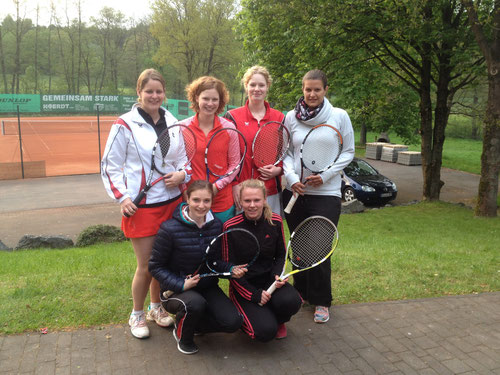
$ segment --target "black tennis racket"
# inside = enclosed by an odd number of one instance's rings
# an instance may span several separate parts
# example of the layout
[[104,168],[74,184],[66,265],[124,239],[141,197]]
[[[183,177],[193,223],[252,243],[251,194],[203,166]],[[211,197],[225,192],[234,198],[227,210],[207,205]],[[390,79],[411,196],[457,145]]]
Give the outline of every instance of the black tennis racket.
[[[289,146],[290,140],[290,134],[288,130],[281,122],[271,121],[260,127],[255,136],[252,143],[252,154],[253,164],[257,169],[268,165],[277,165],[284,157]],[[252,169],[252,178],[254,173]]]
[[231,272],[227,271],[220,271],[220,261],[223,247],[229,244],[242,244],[236,249],[231,249],[232,254],[237,253],[238,255],[236,264],[241,265],[246,265],[247,270],[254,264],[260,253],[260,246],[257,238],[248,230],[241,228],[233,228],[225,231],[213,239],[207,247],[205,251],[204,259],[193,275],[198,274],[206,266],[207,272],[200,274],[200,278],[209,277],[227,277],[231,276]]
[[[176,170],[183,171],[189,165],[195,154],[196,150],[196,138],[194,132],[187,126],[180,124],[173,124],[163,131],[158,137],[152,149],[151,160],[151,167],[146,184],[134,200],[133,202],[137,207],[144,198],[149,190],[156,184],[164,179],[165,175]],[[153,180],[155,174],[160,176]],[[128,217],[130,215],[124,214]]]
[[245,138],[241,132],[234,128],[228,127],[223,127],[215,132],[211,137],[207,144],[205,151],[205,162],[207,177],[207,181],[210,181],[210,175],[217,177],[217,181],[238,171],[244,160],[247,149],[247,143]]
[[[338,243],[339,238],[337,229],[334,223],[330,220],[322,216],[311,216],[300,223],[291,235],[287,247],[287,254],[283,270],[279,278],[283,280],[294,274],[313,268],[325,261],[332,255]],[[276,290],[276,281],[268,288],[267,292],[271,294]],[[286,270],[290,264],[294,269],[286,274]]]
[[[322,124],[313,127],[307,134],[302,142],[300,149],[301,174],[300,181],[307,185],[308,182],[307,177],[311,175],[316,175],[326,171],[333,166],[342,152],[343,144],[342,136],[336,128],[330,125]],[[283,211],[289,215],[298,197],[298,194],[294,194]]]

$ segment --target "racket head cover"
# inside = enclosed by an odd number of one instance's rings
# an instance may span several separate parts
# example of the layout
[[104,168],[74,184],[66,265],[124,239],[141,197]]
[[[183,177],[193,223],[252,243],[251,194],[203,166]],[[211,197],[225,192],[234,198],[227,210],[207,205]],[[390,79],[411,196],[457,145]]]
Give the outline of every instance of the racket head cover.
[[290,140],[290,134],[288,130],[281,122],[271,121],[260,127],[255,136],[252,145],[252,156],[254,164],[258,169],[267,165],[276,165],[283,159],[289,146]]

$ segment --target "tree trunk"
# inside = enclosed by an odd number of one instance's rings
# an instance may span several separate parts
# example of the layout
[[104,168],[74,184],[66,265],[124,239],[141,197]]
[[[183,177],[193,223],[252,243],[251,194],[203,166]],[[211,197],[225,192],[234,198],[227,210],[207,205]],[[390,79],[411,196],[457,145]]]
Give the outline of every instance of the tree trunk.
[[34,81],[35,79],[34,85],[35,83],[34,90],[34,94],[36,94],[38,90],[38,44],[39,24],[39,7],[37,4],[36,13],[36,19],[35,40],[35,46],[34,67],[34,75],[35,73]]
[[478,199],[475,211],[476,216],[497,217],[497,210],[498,182],[500,166],[500,60],[495,64],[491,64],[488,75],[489,87],[487,110],[484,126],[483,143],[483,149],[481,159],[481,176],[478,191]]
[[19,1],[15,1],[16,9],[16,13],[17,15],[16,20],[16,32],[15,37],[16,45],[14,61],[14,71],[12,81],[11,93],[19,94],[19,87],[20,65],[20,55],[22,35],[22,24],[21,26],[22,21],[19,16],[19,8],[20,6]]
[[367,145],[366,144],[367,133],[367,129],[365,120],[364,119],[361,123],[360,136],[360,144],[363,146]]
[[49,78],[48,87],[48,93],[51,93],[52,74],[51,67],[51,37],[52,23],[52,19],[51,17],[48,28],[48,68],[47,66],[48,72],[48,80]]
[[0,62],[2,71],[2,75],[4,84],[4,93],[8,93],[8,86],[6,74],[5,61],[3,49],[2,37],[1,26],[0,29]]
[[434,179],[433,173],[436,170],[432,168],[432,111],[431,88],[431,70],[432,68],[430,54],[431,56],[431,45],[424,43],[421,58],[420,88],[419,92],[420,98],[420,107],[421,125],[420,129],[421,137],[421,150],[422,162],[423,184],[423,200],[433,200],[432,192],[432,183]]
[[82,2],[78,1],[78,59],[77,78],[77,82],[76,93],[80,95],[80,80],[81,74],[82,54],[82,42],[81,37],[82,31],[81,10],[81,3]]

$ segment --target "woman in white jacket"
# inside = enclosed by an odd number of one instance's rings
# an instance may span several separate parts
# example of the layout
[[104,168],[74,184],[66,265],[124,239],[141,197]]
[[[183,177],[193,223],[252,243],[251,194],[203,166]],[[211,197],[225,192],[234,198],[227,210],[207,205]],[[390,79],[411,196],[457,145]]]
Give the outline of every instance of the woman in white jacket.
[[[328,90],[327,79],[325,73],[319,70],[311,70],[303,77],[302,84],[303,97],[299,99],[294,110],[287,113],[285,123],[291,135],[291,145],[283,162],[286,181],[286,188],[283,193],[283,203],[285,207],[293,194],[300,196],[290,214],[285,214],[290,233],[294,230],[301,221],[313,215],[320,215],[328,218],[338,225],[341,207],[341,171],[350,163],[354,156],[354,132],[348,115],[345,110],[333,107],[326,97]],[[300,181],[301,167],[299,152],[301,144],[310,129],[318,124],[329,124],[338,129],[343,138],[343,150],[334,166],[321,174],[308,176],[304,181]],[[318,323],[326,323],[329,319],[329,308],[332,300],[331,283],[331,262],[327,260],[315,268],[294,275],[294,285],[301,295],[303,299],[316,306],[314,320]]]
[[[146,179],[151,169],[151,152],[158,136],[164,129],[176,122],[175,117],[161,106],[165,99],[165,82],[160,73],[153,69],[147,69],[140,74],[137,83],[138,102],[131,110],[116,120],[110,131],[102,161],[102,179],[109,195],[119,203],[122,216],[122,229],[126,237],[130,238],[136,256],[137,266],[132,283],[133,309],[129,321],[132,335],[138,338],[149,337],[149,330],[146,324],[146,320],[154,321],[162,327],[173,325],[173,320],[160,304],[160,290],[158,282],[152,278],[148,270],[148,264],[156,234],[162,222],[172,217],[173,211],[182,199],[179,185],[189,182],[190,176],[187,172],[172,172],[166,175],[164,182],[153,186],[137,207],[133,201],[145,185]],[[149,288],[151,301],[147,315],[144,312],[144,304]],[[173,166],[169,170],[175,170]],[[159,176],[153,176],[154,180]]]

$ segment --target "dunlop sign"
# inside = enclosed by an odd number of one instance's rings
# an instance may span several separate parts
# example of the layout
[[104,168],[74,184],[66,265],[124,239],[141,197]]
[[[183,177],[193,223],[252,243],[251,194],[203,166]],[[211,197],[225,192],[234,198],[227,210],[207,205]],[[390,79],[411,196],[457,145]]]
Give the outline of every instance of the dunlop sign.
[[33,112],[37,113],[40,112],[40,95],[33,95],[11,94],[0,94],[0,113],[4,112],[17,112],[17,106],[19,105],[20,112]]

